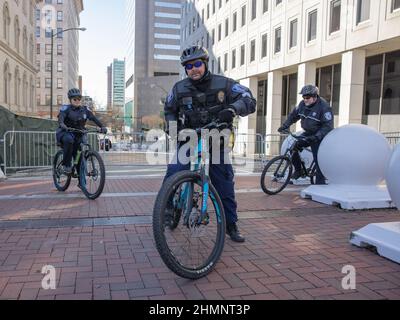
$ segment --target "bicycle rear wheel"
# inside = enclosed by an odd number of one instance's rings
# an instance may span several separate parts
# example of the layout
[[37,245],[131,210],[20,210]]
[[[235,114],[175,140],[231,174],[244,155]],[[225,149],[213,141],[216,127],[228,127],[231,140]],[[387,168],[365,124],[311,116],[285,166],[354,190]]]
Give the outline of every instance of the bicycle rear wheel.
[[[226,229],[224,212],[221,200],[215,188],[210,183],[209,190],[210,195],[207,204],[207,216],[199,224],[200,211],[202,200],[202,186],[200,174],[189,171],[184,171],[176,174],[168,179],[161,188],[158,194],[153,211],[153,232],[157,249],[162,259],[168,268],[176,274],[186,279],[198,279],[207,275],[213,270],[223,251]],[[192,201],[192,210],[188,214],[186,210],[188,201]]]
[[71,175],[67,175],[64,173],[63,166],[63,151],[59,150],[56,154],[53,161],[53,168],[52,173],[54,184],[57,190],[61,192],[63,192],[67,190],[70,184],[71,180]]
[[81,155],[85,157],[84,161],[81,160],[79,179],[80,185],[83,192],[88,199],[93,200],[97,199],[103,191],[105,183],[105,168],[104,163],[100,155],[95,151],[89,151]]
[[269,161],[265,167],[262,173],[261,178],[261,185],[262,189],[266,194],[271,195],[275,195],[282,191],[286,187],[290,181],[291,175],[293,170],[291,161],[288,157],[284,156],[278,156]]

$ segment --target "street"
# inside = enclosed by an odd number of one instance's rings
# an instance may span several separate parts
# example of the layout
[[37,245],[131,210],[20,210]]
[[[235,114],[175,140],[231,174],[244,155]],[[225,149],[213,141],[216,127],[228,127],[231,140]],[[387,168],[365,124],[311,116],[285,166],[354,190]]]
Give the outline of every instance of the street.
[[[258,175],[238,175],[236,185],[240,229],[246,237],[245,244],[236,244],[227,238],[221,259],[212,273],[202,280],[190,281],[178,277],[164,265],[154,245],[151,222],[153,204],[162,180],[163,170],[135,169],[135,175],[127,175],[128,167],[108,175],[104,194],[95,201],[88,201],[73,182],[66,193],[56,193],[50,177],[14,178],[0,183],[0,299],[170,299],[174,300],[233,299],[243,300],[258,299],[400,299],[400,266],[366,249],[360,249],[349,244],[350,233],[370,223],[396,221],[400,214],[395,210],[378,210],[347,212],[334,207],[328,207],[299,197],[300,187],[292,186],[279,195],[270,198],[260,191]],[[356,273],[356,290],[343,290],[344,266],[354,266]],[[43,290],[42,281],[45,276],[42,272],[44,266],[53,266],[56,272],[55,289]]]

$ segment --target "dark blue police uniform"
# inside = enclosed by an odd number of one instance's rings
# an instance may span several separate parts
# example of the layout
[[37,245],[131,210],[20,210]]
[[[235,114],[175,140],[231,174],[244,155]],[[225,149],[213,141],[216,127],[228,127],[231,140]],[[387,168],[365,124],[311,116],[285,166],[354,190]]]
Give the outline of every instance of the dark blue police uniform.
[[[318,96],[315,104],[308,106],[306,106],[303,100],[289,115],[287,121],[283,124],[282,128],[287,129],[299,120],[301,120],[301,126],[304,131],[303,136],[306,143],[302,146],[311,146],[314,159],[316,163],[316,184],[325,184],[325,179],[319,167],[317,157],[320,145],[323,139],[328,133],[334,129],[334,117],[332,109],[326,100]],[[301,171],[301,160],[297,151],[293,156],[292,160],[296,171]]]
[[83,131],[88,120],[92,121],[98,125],[99,127],[103,127],[103,125],[86,106],[79,107],[75,107],[71,105],[64,105],[60,110],[58,117],[58,121],[60,126],[56,132],[57,143],[62,145],[64,153],[63,154],[63,164],[67,166],[71,166],[72,159],[76,157],[78,149],[82,139],[82,134],[76,133],[67,132],[63,126],[70,128],[75,128]]
[[[212,121],[217,119],[218,113],[227,108],[232,108],[237,115],[245,117],[255,112],[256,106],[256,100],[254,99],[250,90],[231,79],[217,75],[213,75],[208,71],[202,79],[197,81],[187,78],[175,84],[166,101],[164,110],[166,122],[168,127],[170,121],[176,121],[178,125],[178,131],[185,129],[197,129],[203,127]],[[224,150],[221,148],[221,160],[220,164],[210,163],[210,178],[221,198],[223,204],[228,225],[233,224],[237,222],[237,204],[235,199],[234,184],[234,172],[231,163],[224,163]],[[169,177],[180,171],[190,169],[189,164],[184,165],[178,160],[177,164],[169,164],[164,181]]]

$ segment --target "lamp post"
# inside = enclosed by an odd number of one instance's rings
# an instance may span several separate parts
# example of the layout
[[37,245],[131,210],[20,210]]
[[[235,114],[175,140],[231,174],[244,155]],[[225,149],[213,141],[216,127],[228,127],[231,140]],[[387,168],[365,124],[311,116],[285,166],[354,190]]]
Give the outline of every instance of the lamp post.
[[86,28],[67,28],[56,33],[55,34],[53,29],[51,29],[51,79],[50,98],[50,118],[52,121],[53,117],[53,74],[54,54],[54,37],[56,37],[58,35],[67,31],[73,30],[86,31]]

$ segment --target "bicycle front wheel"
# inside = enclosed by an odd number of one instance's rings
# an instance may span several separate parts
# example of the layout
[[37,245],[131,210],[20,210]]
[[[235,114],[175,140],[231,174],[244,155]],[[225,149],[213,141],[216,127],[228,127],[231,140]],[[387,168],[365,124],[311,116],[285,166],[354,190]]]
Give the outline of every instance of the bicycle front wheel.
[[89,151],[82,155],[85,158],[81,160],[79,179],[80,185],[83,192],[88,199],[93,200],[97,199],[103,191],[105,183],[105,168],[104,163],[100,155],[95,151]]
[[58,191],[63,192],[67,190],[70,184],[71,180],[71,175],[67,175],[64,173],[63,166],[63,151],[59,150],[55,156],[53,162],[53,170],[52,168],[53,181],[55,186]]
[[284,156],[278,156],[269,161],[265,167],[262,173],[261,180],[261,185],[262,189],[266,194],[271,195],[275,195],[279,193],[287,186],[290,181],[291,175],[293,170],[291,161],[288,157]]
[[[224,212],[221,200],[215,188],[210,184],[209,192],[210,196],[207,202],[207,216],[201,216],[202,198],[202,187],[201,176],[197,173],[189,171],[184,171],[176,174],[168,179],[161,188],[158,194],[153,211],[153,232],[157,249],[162,259],[168,268],[176,274],[186,279],[198,279],[204,277],[213,270],[223,251],[226,229]],[[186,209],[190,206],[191,210]]]

